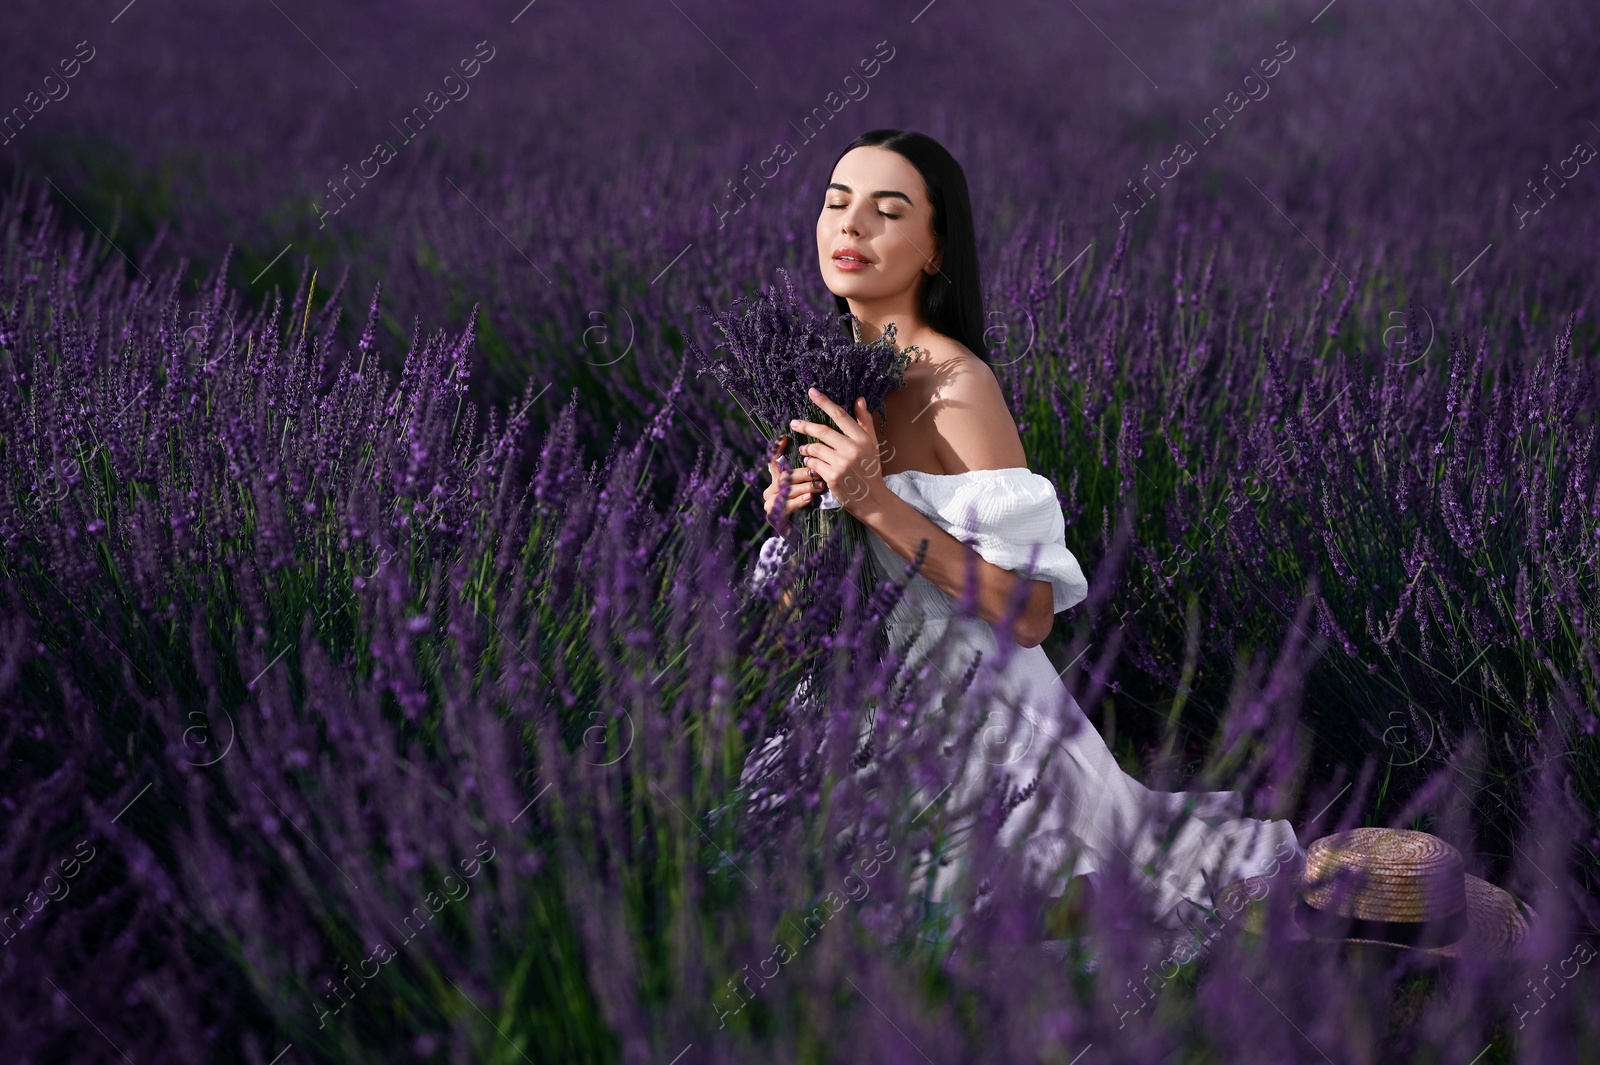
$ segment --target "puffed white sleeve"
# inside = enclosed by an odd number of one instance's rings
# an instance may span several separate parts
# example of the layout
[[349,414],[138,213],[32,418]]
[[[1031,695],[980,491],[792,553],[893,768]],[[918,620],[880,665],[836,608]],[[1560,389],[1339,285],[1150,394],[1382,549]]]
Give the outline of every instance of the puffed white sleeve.
[[1035,472],[1018,470],[971,471],[979,476],[958,476],[938,485],[937,516],[929,515],[948,532],[973,548],[979,556],[999,567],[1033,579],[1049,581],[1053,591],[1053,613],[1068,609],[1087,598],[1088,584],[1078,561],[1066,545],[1064,516],[1051,481]]

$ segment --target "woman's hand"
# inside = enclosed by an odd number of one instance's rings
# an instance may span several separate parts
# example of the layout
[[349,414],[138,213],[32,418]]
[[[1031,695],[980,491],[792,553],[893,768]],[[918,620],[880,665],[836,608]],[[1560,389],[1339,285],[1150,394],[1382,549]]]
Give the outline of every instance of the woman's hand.
[[791,428],[816,440],[799,448],[803,463],[810,469],[821,474],[823,488],[831,491],[845,511],[858,514],[876,504],[886,489],[882,479],[879,443],[874,422],[863,398],[857,398],[854,416],[818,390],[809,389],[810,398],[841,427],[837,429],[822,424],[798,419],[791,422]]
[[804,468],[790,470],[785,474],[780,473],[777,459],[790,440],[786,434],[777,443],[767,465],[772,481],[764,492],[764,518],[782,532],[782,525],[772,516],[781,485],[786,480],[789,485],[789,493],[783,519],[785,521],[797,511],[809,505],[819,498],[822,490],[818,476],[814,471]]

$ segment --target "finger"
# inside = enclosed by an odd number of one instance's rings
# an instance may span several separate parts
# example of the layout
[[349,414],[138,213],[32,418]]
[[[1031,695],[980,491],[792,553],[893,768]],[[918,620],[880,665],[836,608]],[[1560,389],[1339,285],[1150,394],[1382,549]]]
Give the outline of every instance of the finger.
[[[813,494],[811,490],[804,490],[797,488],[788,492],[785,496],[783,510],[791,512],[795,509],[797,501],[803,502],[809,495]],[[764,500],[763,513],[770,516],[778,507],[779,493],[774,493]]]
[[[808,505],[821,494],[821,489],[808,488],[797,488],[789,493],[785,505],[785,513],[791,513]],[[763,514],[772,514],[774,500],[768,500],[763,510]]]
[[825,412],[830,415],[838,426],[841,434],[849,438],[853,438],[852,428],[859,430],[860,426],[853,415],[823,393],[813,388],[808,393],[811,399]]
[[763,491],[763,496],[769,501],[774,498],[787,486],[788,491],[793,492],[813,483],[815,479],[809,470],[802,469],[789,472],[784,479],[774,478],[773,482]]
[[[850,439],[845,433],[825,424],[796,418],[791,425],[797,432],[822,442],[838,445]],[[829,413],[846,425],[852,424],[852,420],[846,416],[841,419],[838,413],[831,411]]]
[[807,469],[815,473],[824,484],[830,478],[844,473],[848,468],[844,456],[848,451],[843,453],[823,443],[806,445],[807,450],[801,461]]
[[[799,499],[803,501],[824,490],[820,477],[809,470],[791,471],[790,479],[787,483],[787,495],[789,509],[793,509],[794,500]],[[763,512],[771,512],[783,488],[783,482],[775,482],[763,492]]]
[[855,408],[857,421],[867,437],[876,441],[876,429],[872,413],[868,408],[864,397],[858,397]]
[[869,454],[876,455],[878,447],[878,438],[874,415],[867,407],[865,397],[858,397],[854,406],[854,420],[860,431],[861,440]]

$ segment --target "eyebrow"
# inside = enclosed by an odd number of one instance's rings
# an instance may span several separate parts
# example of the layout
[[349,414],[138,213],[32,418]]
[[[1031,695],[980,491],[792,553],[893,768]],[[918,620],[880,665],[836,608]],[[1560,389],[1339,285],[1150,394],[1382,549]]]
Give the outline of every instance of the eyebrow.
[[[909,196],[902,192],[890,190],[883,190],[871,193],[869,198],[875,199],[889,197],[895,197],[900,199],[910,206],[914,206],[913,202]],[[849,186],[836,182],[832,182],[826,187],[831,190],[838,190],[848,193],[854,193]]]

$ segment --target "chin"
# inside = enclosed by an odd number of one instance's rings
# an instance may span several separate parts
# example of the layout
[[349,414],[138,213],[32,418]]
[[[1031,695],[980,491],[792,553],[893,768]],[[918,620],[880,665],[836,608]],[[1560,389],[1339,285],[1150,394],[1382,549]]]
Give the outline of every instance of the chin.
[[871,283],[874,279],[857,275],[847,274],[832,267],[831,262],[823,267],[822,275],[826,286],[834,295],[847,298],[873,299],[877,294],[871,290],[876,287]]

